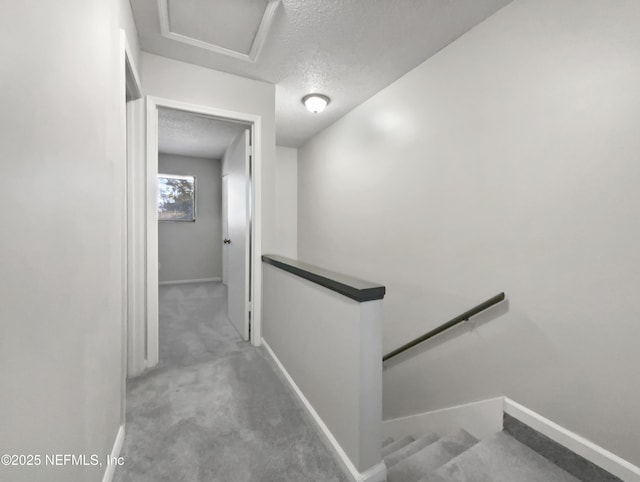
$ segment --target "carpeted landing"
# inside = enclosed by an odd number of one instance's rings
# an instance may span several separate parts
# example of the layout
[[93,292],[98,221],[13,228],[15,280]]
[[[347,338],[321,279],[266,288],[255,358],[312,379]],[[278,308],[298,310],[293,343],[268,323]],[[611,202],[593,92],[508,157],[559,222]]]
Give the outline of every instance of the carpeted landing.
[[347,481],[332,455],[323,443],[308,416],[269,360],[264,348],[255,348],[243,341],[226,317],[226,290],[220,282],[160,287],[160,362],[157,367],[140,377],[128,381],[126,434],[123,451],[125,465],[116,470],[114,482],[260,482]]

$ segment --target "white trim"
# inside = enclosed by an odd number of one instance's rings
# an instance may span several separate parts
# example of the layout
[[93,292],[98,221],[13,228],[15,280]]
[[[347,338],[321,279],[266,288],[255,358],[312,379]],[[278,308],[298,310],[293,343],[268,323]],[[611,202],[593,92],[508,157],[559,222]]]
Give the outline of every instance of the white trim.
[[640,482],[640,468],[579,435],[572,432],[537,413],[504,396],[504,412],[512,416],[542,434],[614,475],[627,482]]
[[159,282],[159,286],[170,285],[179,285],[199,283],[214,282],[221,282],[223,278],[219,277],[212,277],[214,278],[191,279],[182,280],[168,281],[163,281]]
[[[138,375],[145,369],[145,300],[143,295],[145,270],[143,228],[146,211],[139,201],[145,197],[139,194],[139,189],[144,190],[144,184],[140,178],[144,161],[144,102],[142,84],[132,51],[124,30],[120,30],[124,54],[124,71],[125,93],[130,92],[131,98],[126,104],[125,110],[126,138],[126,222],[125,287],[126,323],[123,344],[125,351],[125,377]],[[124,410],[125,402],[123,398],[123,424],[125,415]]]
[[141,79],[136,65],[134,56],[124,30],[125,29],[121,29],[122,35],[124,35],[125,58],[127,73],[130,81],[128,85],[131,88],[134,98],[138,99],[144,96]]
[[253,346],[260,346],[262,339],[262,248],[262,234],[263,230],[262,217],[262,195],[263,163],[262,154],[263,150],[262,123],[261,118],[254,122],[251,134],[252,172],[251,178],[252,182],[251,231],[251,254],[253,258],[251,264],[252,275],[251,280],[251,337],[250,341]]
[[249,53],[247,54],[230,49],[188,36],[176,33],[171,31],[168,7],[168,0],[158,0],[158,10],[161,34],[165,38],[208,50],[226,56],[245,61],[255,63],[266,41],[267,36],[271,28],[277,10],[280,4],[280,0],[269,0],[257,31]]
[[146,328],[146,367],[151,368],[159,362],[159,336],[158,325],[159,321],[158,296],[158,232],[157,209],[157,182],[158,160],[158,119],[157,106],[151,98],[147,96],[146,103],[146,189],[146,304],[147,311]]
[[265,10],[265,12],[255,36],[249,55],[253,62],[256,61],[266,41],[267,36],[270,30],[274,20],[276,12],[280,4],[280,0],[270,0]]
[[[244,278],[244,287],[245,293],[251,293],[251,289],[250,285],[251,279],[251,235],[252,213],[252,188],[251,190],[252,163],[253,155],[251,143],[251,133],[248,128],[242,134],[244,142],[245,160],[244,166],[245,180],[245,230],[244,265],[245,269]],[[245,299],[246,304],[243,310],[244,327],[243,338],[249,339],[250,331],[251,303],[250,299]]]
[[185,180],[191,181],[195,183],[195,179],[196,179],[194,175],[180,175],[161,173],[159,171],[158,176],[161,177],[170,179]]
[[431,433],[443,435],[459,429],[464,429],[477,438],[481,439],[501,431],[503,427],[503,396],[490,399],[483,400],[412,415],[400,417],[383,421],[382,430],[383,438],[390,437],[397,439],[407,435],[412,435],[416,437]]
[[121,296],[121,366],[120,421],[122,425],[126,419],[126,387],[128,352],[127,343],[129,300],[128,273],[129,268],[128,251],[129,240],[128,225],[128,204],[127,200],[128,192],[127,178],[128,162],[127,121],[126,96],[128,79],[127,70],[127,42],[125,30],[120,29],[120,55],[119,59],[120,69],[120,117],[122,121],[123,148],[122,157],[124,183],[122,201],[122,232],[121,247],[122,251]]
[[[110,456],[110,460],[117,459],[120,455],[121,450],[123,446],[125,435],[125,428],[124,424],[120,426],[114,442]],[[104,475],[101,482],[112,482],[115,473],[116,465],[114,464],[107,464]]]
[[158,226],[156,202],[157,198],[158,148],[158,108],[162,107],[204,115],[232,122],[244,123],[250,127],[253,141],[252,206],[253,216],[251,226],[252,248],[251,252],[252,258],[251,294],[252,298],[252,318],[251,343],[255,346],[260,346],[261,339],[262,264],[261,260],[262,246],[262,158],[262,116],[200,105],[147,95],[147,159],[146,166],[147,188],[146,234],[147,248],[147,284],[146,288],[147,312],[147,350],[146,365],[149,369],[158,363],[158,350],[159,346],[158,331]]
[[127,92],[131,93],[132,99],[140,99],[142,95],[142,87],[132,51],[124,29],[120,29],[120,95],[123,100],[120,113],[123,124],[122,131],[124,148],[122,153],[123,193],[122,211],[123,215],[122,238],[122,281],[121,361],[120,423],[124,426],[126,418],[126,381],[130,363],[135,364],[130,358],[130,350],[129,346],[130,338],[129,332],[133,325],[136,299],[133,293],[134,285],[131,275],[135,272],[133,242],[133,231],[130,226],[137,221],[131,202],[133,195],[133,186],[131,182],[132,163],[131,159],[134,148],[140,146],[140,140],[137,135],[140,131],[132,128],[129,109],[126,102]]
[[128,243],[127,250],[128,272],[127,286],[128,290],[127,301],[128,308],[127,321],[127,335],[126,346],[128,354],[127,361],[127,376],[135,376],[141,374],[144,370],[145,365],[146,313],[145,290],[146,264],[145,254],[146,244],[145,240],[146,196],[145,163],[144,98],[127,101],[127,207],[127,233]]
[[263,338],[262,342],[268,353],[280,370],[306,409],[309,414],[316,423],[321,433],[335,453],[339,462],[347,475],[355,482],[382,482],[386,481],[386,466],[381,462],[371,467],[364,472],[359,472],[314,408],[305,396],[282,364],[266,341]]

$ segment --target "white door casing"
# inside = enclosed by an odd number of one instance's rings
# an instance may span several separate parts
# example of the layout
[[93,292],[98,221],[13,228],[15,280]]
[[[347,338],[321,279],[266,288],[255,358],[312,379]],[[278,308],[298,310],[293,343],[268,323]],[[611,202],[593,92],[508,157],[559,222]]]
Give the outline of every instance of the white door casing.
[[127,231],[126,261],[127,265],[126,280],[127,326],[125,343],[127,354],[126,368],[128,377],[138,376],[145,369],[146,335],[145,273],[146,269],[145,251],[146,247],[144,222],[146,215],[145,199],[146,193],[145,170],[145,135],[144,128],[145,102],[136,68],[127,44],[126,51],[126,90],[127,94],[126,111],[127,165],[127,212],[126,217]]
[[258,115],[232,111],[152,96],[146,96],[146,125],[147,129],[146,144],[147,161],[146,166],[146,284],[145,296],[146,306],[146,368],[156,366],[159,358],[158,319],[158,234],[157,203],[158,145],[158,108],[160,107],[205,115],[224,120],[243,123],[250,126],[252,145],[251,149],[252,161],[252,175],[244,180],[251,186],[251,201],[246,205],[251,214],[251,222],[249,226],[251,236],[246,236],[246,244],[251,240],[251,250],[246,249],[246,256],[251,256],[247,266],[250,276],[246,276],[245,284],[250,285],[252,311],[250,341],[255,346],[261,345],[261,320],[262,266],[261,262],[262,240],[262,206],[260,202],[262,194],[262,117]]

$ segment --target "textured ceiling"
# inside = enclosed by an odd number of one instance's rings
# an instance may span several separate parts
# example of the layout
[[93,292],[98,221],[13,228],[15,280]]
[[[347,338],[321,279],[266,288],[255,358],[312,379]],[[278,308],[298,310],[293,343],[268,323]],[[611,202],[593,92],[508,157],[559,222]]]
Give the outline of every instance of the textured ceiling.
[[[131,0],[142,48],[149,52],[219,70],[276,84],[276,120],[278,144],[296,147],[441,49],[512,0],[282,0],[261,52],[255,62],[229,57],[216,52],[179,42],[162,36],[160,29],[158,0]],[[182,11],[180,23],[193,22],[195,32],[202,29],[201,18],[213,14],[220,1],[250,3],[256,0],[217,0],[213,2],[189,0],[194,8]],[[333,99],[326,111],[317,115],[308,113],[299,100],[306,94],[319,91]],[[230,25],[244,25],[242,15],[231,14],[225,21]]]
[[158,149],[160,153],[212,159],[221,159],[232,140],[248,126],[238,123],[230,122],[170,109],[159,109],[158,136]]

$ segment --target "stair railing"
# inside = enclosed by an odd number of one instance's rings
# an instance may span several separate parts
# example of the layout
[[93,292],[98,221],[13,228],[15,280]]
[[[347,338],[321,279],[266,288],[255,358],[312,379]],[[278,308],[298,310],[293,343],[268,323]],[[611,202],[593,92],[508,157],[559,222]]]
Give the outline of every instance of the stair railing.
[[478,314],[496,304],[502,302],[505,298],[504,291],[467,311],[423,335],[413,340],[383,356],[383,363],[394,357],[412,348],[417,345],[422,343],[463,322]]

